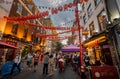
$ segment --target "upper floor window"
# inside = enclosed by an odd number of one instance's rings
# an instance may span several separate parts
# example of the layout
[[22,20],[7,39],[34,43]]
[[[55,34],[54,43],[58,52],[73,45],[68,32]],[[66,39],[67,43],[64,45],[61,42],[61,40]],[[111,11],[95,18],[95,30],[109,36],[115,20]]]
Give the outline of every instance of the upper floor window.
[[106,28],[107,23],[107,19],[106,12],[104,10],[101,12],[100,13],[97,17],[98,19],[99,27],[100,31],[107,29]]
[[90,34],[91,36],[94,35],[95,31],[94,23],[92,22],[89,26]]
[[86,13],[83,17],[83,19],[84,25],[87,21]]
[[98,4],[99,4],[101,0],[94,0],[95,4],[96,7]]
[[91,17],[93,10],[92,6],[90,5],[92,4],[90,4],[87,10],[88,16],[89,17]]
[[82,9],[83,11],[85,7],[84,3],[83,2]]
[[28,29],[29,28],[24,28],[24,32],[23,37],[26,38],[27,37]]
[[16,5],[18,6],[17,11],[17,13],[21,14],[22,13],[22,9],[23,9],[21,4],[19,3]]
[[14,34],[17,34],[18,28],[18,23],[13,23],[12,30],[11,32]]

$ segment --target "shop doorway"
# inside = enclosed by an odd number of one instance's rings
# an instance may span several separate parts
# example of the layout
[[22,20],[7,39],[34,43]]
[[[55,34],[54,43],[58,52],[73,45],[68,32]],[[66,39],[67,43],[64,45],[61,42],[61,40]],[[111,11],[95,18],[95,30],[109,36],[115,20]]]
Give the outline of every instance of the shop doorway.
[[107,65],[113,65],[112,57],[111,56],[110,49],[108,48],[102,48],[102,53],[101,51],[102,57],[103,62]]

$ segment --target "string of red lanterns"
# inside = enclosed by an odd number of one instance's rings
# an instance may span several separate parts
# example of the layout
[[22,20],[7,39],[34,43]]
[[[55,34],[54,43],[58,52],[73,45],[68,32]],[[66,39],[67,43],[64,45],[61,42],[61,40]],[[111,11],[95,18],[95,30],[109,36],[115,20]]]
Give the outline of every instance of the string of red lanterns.
[[65,40],[65,39],[72,38],[73,38],[77,36],[78,35],[74,35],[70,36],[60,37],[50,37],[45,40],[54,41]]
[[[7,20],[10,22],[16,22],[20,24],[31,26],[37,27],[45,29],[58,30],[75,30],[79,28],[75,27],[73,27],[63,26],[65,27],[61,26],[63,27],[50,26],[45,26],[37,24],[30,23],[23,21],[15,21]],[[81,29],[83,29],[82,25],[80,28]]]
[[88,0],[80,0],[80,4],[82,4],[84,2],[88,2]]
[[[38,18],[42,18],[48,16],[49,15],[49,11],[46,11],[42,12],[38,14],[26,16],[14,17],[9,17],[5,16],[3,17],[9,20],[19,21],[22,20],[22,21],[25,20],[29,20]],[[59,8],[52,8],[51,13],[54,14],[58,14],[56,13],[60,12],[64,10],[68,10],[67,9],[72,7],[76,5],[72,3],[68,3],[70,4],[65,4],[62,8],[62,6],[57,7]]]

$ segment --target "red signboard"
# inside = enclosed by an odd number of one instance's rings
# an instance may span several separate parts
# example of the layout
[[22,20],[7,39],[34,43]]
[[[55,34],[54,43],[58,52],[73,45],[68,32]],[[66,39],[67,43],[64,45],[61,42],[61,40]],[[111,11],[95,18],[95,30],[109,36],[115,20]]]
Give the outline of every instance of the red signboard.
[[112,66],[92,66],[91,69],[92,79],[118,79],[118,75],[116,67]]

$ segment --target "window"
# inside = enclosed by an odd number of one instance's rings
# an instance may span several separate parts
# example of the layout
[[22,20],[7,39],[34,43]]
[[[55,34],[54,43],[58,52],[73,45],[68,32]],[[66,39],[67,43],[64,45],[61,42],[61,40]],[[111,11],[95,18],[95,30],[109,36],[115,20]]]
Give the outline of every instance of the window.
[[90,34],[91,36],[95,34],[95,32],[94,23],[92,22],[89,26]]
[[85,7],[84,3],[83,2],[82,9],[83,11]]
[[22,13],[22,9],[23,9],[21,4],[19,3],[16,5],[18,6],[17,11],[17,13],[21,14]]
[[27,37],[28,29],[29,28],[25,28],[24,30],[24,34],[23,37],[26,38]]
[[94,0],[95,4],[96,7],[98,4],[99,4],[101,0]]
[[98,20],[100,32],[101,31],[106,29],[107,19],[106,13],[103,9],[101,13],[100,11],[100,14],[97,16]]
[[84,25],[87,21],[86,13],[83,17],[83,19]]
[[93,10],[92,6],[90,5],[92,4],[90,4],[87,10],[88,16],[89,17],[91,17]]
[[12,29],[12,31],[10,31],[14,34],[17,34],[18,27],[18,23],[14,23]]

